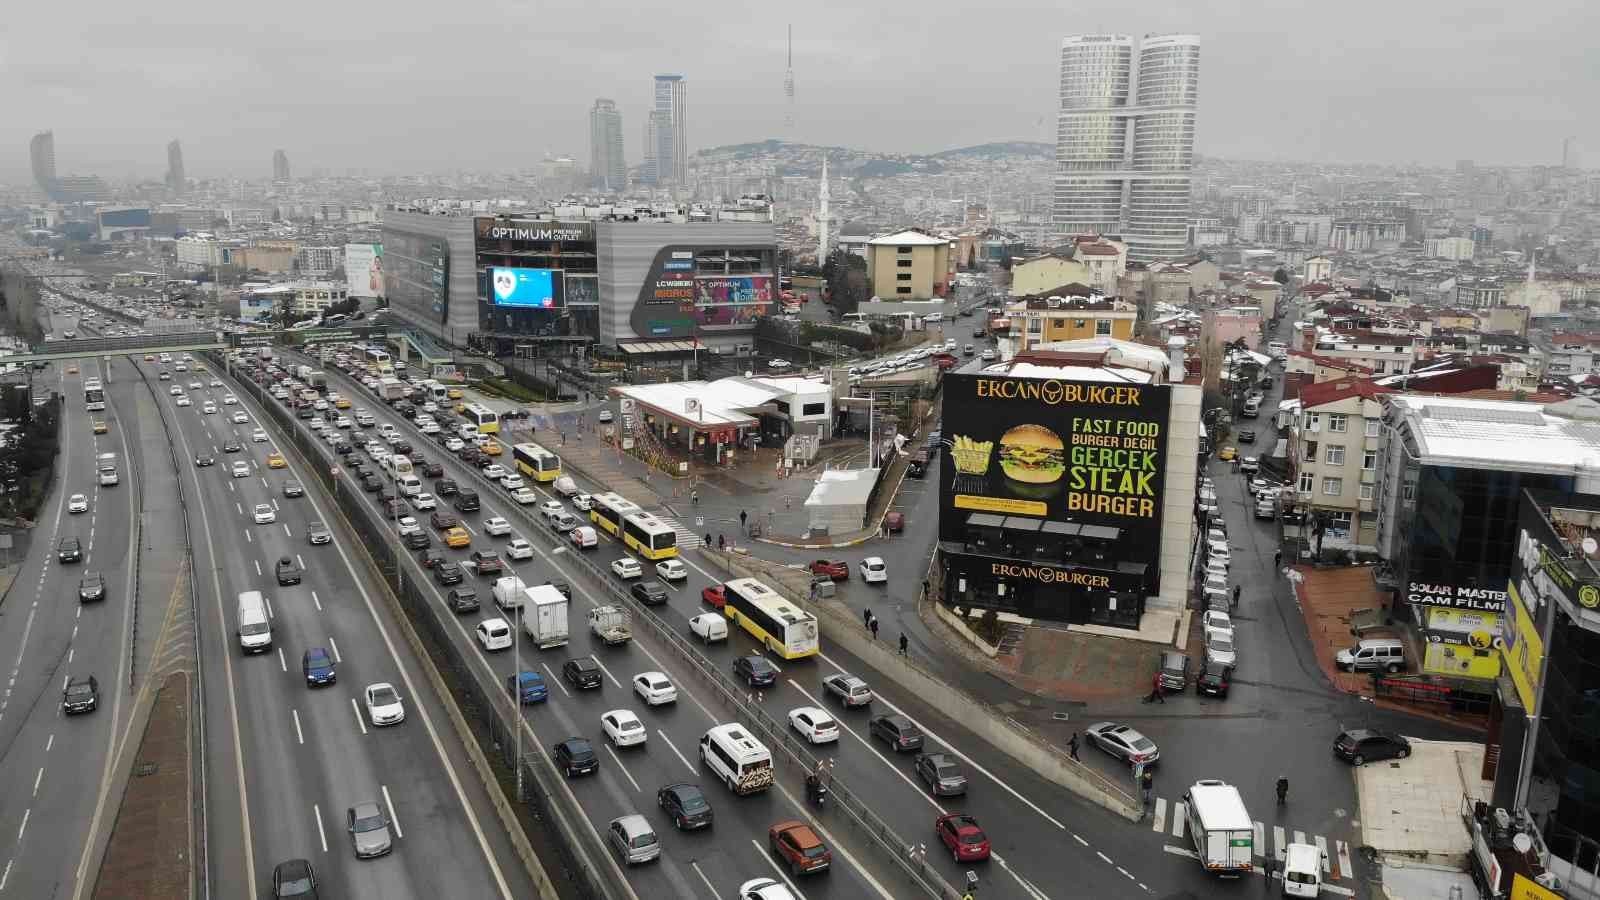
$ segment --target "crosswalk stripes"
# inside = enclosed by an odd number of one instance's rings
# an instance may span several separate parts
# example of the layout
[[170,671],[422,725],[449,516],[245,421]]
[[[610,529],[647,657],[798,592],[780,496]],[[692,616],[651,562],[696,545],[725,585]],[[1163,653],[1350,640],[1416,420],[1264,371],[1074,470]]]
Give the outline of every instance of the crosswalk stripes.
[[[1254,847],[1258,856],[1268,856],[1280,862],[1284,860],[1289,843],[1312,844],[1318,849],[1324,873],[1335,879],[1354,877],[1354,867],[1347,841],[1333,839],[1333,852],[1329,853],[1329,838],[1322,835],[1308,835],[1304,830],[1290,830],[1280,825],[1271,825],[1271,845],[1266,844],[1267,826],[1257,820],[1253,824]],[[1151,822],[1152,831],[1180,839],[1185,836],[1187,808],[1186,802],[1154,798]]]
[[681,549],[691,549],[705,545],[703,535],[692,531],[674,517],[668,515],[657,513],[656,517],[672,528],[675,533],[677,546]]

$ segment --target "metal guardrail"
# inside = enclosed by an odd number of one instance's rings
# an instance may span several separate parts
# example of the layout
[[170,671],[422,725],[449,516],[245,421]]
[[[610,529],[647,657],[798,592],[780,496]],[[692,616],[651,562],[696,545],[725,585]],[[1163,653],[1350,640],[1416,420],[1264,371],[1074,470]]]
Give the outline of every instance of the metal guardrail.
[[[587,573],[610,603],[628,609],[636,630],[641,621],[664,643],[676,652],[737,713],[748,716],[740,721],[763,734],[768,745],[784,752],[797,766],[796,772],[815,772],[819,758],[794,738],[788,728],[771,718],[754,699],[741,693],[718,667],[608,577],[603,569],[580,553],[568,552],[565,546],[556,551]],[[834,808],[842,809],[850,818],[852,826],[871,840],[873,844],[924,896],[952,900],[962,895],[931,866],[906,852],[918,842],[906,842],[862,800],[836,777],[829,782]],[[472,466],[465,467],[479,489],[499,497],[504,490]],[[525,508],[513,504],[507,507],[513,515],[538,532],[548,527]],[[537,759],[537,774],[557,775],[542,752],[524,758]],[[376,402],[387,404],[358,382],[352,381],[355,388]],[[288,416],[281,406],[265,403],[276,418]],[[247,380],[248,387],[260,397],[260,386]],[[387,542],[387,528],[380,530],[378,539]],[[318,443],[318,455],[328,453],[325,444]],[[362,504],[363,512],[371,510],[370,504]],[[295,429],[297,441],[303,430]]]

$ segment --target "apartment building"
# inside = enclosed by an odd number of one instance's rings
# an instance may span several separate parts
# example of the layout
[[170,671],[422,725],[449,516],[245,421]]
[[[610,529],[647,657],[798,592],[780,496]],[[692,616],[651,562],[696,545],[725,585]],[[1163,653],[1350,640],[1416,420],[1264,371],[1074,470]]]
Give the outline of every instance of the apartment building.
[[1600,334],[1561,332],[1552,335],[1543,349],[1546,357],[1544,374],[1553,379],[1600,374]]
[[1402,374],[1411,370],[1416,358],[1415,340],[1411,335],[1384,334],[1367,331],[1336,333],[1324,331],[1317,333],[1312,351],[1317,355],[1354,362],[1370,369],[1375,375]]
[[1025,352],[1043,344],[1099,337],[1127,341],[1133,337],[1138,316],[1137,306],[1120,300],[1090,296],[1086,297],[1054,297],[1030,299],[1008,305],[1006,315],[1013,324],[1023,323],[1017,343],[1017,352]]
[[1382,438],[1383,394],[1386,389],[1367,378],[1350,378],[1303,385],[1300,390],[1300,412],[1289,428],[1289,457],[1294,495],[1285,519],[1305,522],[1307,538],[1320,527],[1321,547],[1376,553],[1378,526],[1376,510],[1377,473]]
[[874,295],[886,300],[930,300],[946,296],[952,271],[949,239],[909,230],[876,238],[867,243],[868,278]]

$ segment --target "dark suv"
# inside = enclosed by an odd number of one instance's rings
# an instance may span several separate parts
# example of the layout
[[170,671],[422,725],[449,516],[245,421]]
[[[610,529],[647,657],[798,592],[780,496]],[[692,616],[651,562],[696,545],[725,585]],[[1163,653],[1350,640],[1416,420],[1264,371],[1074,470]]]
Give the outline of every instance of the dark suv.
[[69,679],[63,691],[62,710],[69,715],[96,711],[98,703],[98,683],[96,678],[92,675],[81,679]]
[[602,688],[602,676],[599,666],[594,660],[584,657],[578,657],[567,660],[562,667],[562,677],[578,689]]
[[504,564],[498,555],[497,551],[489,549],[481,549],[472,551],[471,560],[475,565],[477,573],[480,577],[496,575],[504,571]]
[[102,575],[97,572],[88,572],[81,578],[78,590],[79,602],[101,601],[105,599],[105,583]]
[[571,737],[555,745],[552,749],[553,760],[556,766],[568,777],[597,771],[599,767],[599,758],[588,741],[580,737]]
[[447,560],[441,562],[434,567],[434,574],[437,582],[441,585],[453,585],[461,583],[464,577],[462,568],[459,563],[452,560]]
[[76,563],[82,561],[82,547],[77,537],[67,537],[61,539],[58,545],[58,561],[62,563]]
[[453,504],[456,509],[463,512],[472,512],[480,510],[481,504],[479,496],[474,490],[461,490],[456,493]]
[[468,585],[450,589],[446,595],[446,603],[455,613],[464,613],[477,611],[480,607],[480,602],[476,590]]
[[302,579],[302,573],[295,561],[289,557],[280,557],[275,566],[275,573],[278,584],[284,586],[300,584]]
[[334,661],[326,648],[315,647],[304,652],[302,662],[303,673],[308,686],[314,686],[335,684],[337,679]]
[[771,685],[776,682],[777,672],[776,667],[763,657],[754,655],[736,658],[732,665],[734,675],[746,681],[749,686],[753,687]]
[[897,714],[875,716],[869,723],[871,734],[884,740],[897,752],[920,749],[923,744],[923,736],[920,730],[907,716]]

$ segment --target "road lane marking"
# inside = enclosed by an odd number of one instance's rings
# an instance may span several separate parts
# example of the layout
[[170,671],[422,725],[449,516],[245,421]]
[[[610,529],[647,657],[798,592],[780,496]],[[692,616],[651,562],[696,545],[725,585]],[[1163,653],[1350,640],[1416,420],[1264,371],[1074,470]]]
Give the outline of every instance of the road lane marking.
[[305,744],[302,727],[298,715],[297,710],[292,709],[291,711],[299,744]]
[[353,696],[350,700],[358,726],[363,735],[367,735],[367,729],[356,700]]
[[637,792],[643,792],[639,785],[608,742],[603,745],[607,751],[612,757],[616,765],[623,773],[634,787]]
[[1165,819],[1167,808],[1167,801],[1163,798],[1156,798],[1152,818],[1152,830],[1158,832],[1164,831]]
[[1175,801],[1173,805],[1173,814],[1171,834],[1175,837],[1180,838],[1184,837],[1185,825],[1185,820],[1187,813],[1187,804],[1183,801]]
[[1336,840],[1335,844],[1339,866],[1340,877],[1354,877],[1354,869],[1350,855],[1350,849],[1348,843],[1342,840]]
[[690,770],[691,774],[696,774],[697,770],[678,749],[663,730],[658,729],[657,733],[660,738],[686,766]]
[[236,509],[238,512],[238,514],[242,516],[242,504],[236,501]]
[[287,523],[281,523],[286,537],[291,538],[293,537],[289,527]]
[[1325,874],[1331,872],[1331,863],[1326,840],[1321,834],[1315,837],[1315,845],[1318,849],[1321,862],[1322,869]]
[[769,852],[755,839],[751,837],[750,842],[755,848],[758,854],[773,870],[799,900],[805,900],[805,898],[785,871],[774,862]]
[[564,695],[570,698],[571,694],[567,690],[561,679],[559,679],[547,663],[542,665],[549,675],[549,682],[554,683],[561,689]]
[[[712,897],[718,896],[718,891],[700,868],[698,860],[694,860],[690,862],[690,866],[706,886]],[[4,882],[0,879],[0,887],[3,887]],[[9,872],[9,863],[6,871]]]
[[324,829],[320,814],[320,808],[318,804],[313,804],[313,810],[322,849],[324,853],[328,852],[328,846]]
[[336,642],[330,634],[329,641],[336,662],[342,664],[342,656]]
[[17,841],[18,844],[22,843],[28,821],[31,814],[31,807],[25,810],[18,832]]
[[596,655],[591,654],[591,658],[603,672],[619,690],[624,687],[612,674],[606,666],[602,663]]
[[258,577],[263,575],[263,571],[259,560],[255,560],[254,563],[258,576]]
[[280,660],[280,666],[283,672],[287,672],[286,658],[285,657],[281,645],[277,650]]
[[[323,611],[316,591],[312,590],[311,595],[314,603],[318,611]],[[303,562],[301,564],[304,568]]]
[[1111,859],[1105,854],[1101,851],[1096,851],[1096,855],[1106,863],[1109,865],[1115,865]]
[[253,542],[253,537],[248,527],[244,532],[247,542]]
[[[275,612],[269,597],[262,596],[264,601],[269,618],[275,619]],[[281,647],[280,652],[281,654]]]
[[38,771],[33,788],[33,796],[36,797],[38,793],[44,772],[44,768],[42,765]]
[[395,811],[393,803],[386,785],[380,785],[381,791],[385,799],[385,803],[389,810],[390,823],[394,826],[397,837],[403,838],[404,834]]
[[1281,826],[1273,826],[1273,852],[1271,855],[1280,860],[1285,857],[1286,838],[1285,829]]

